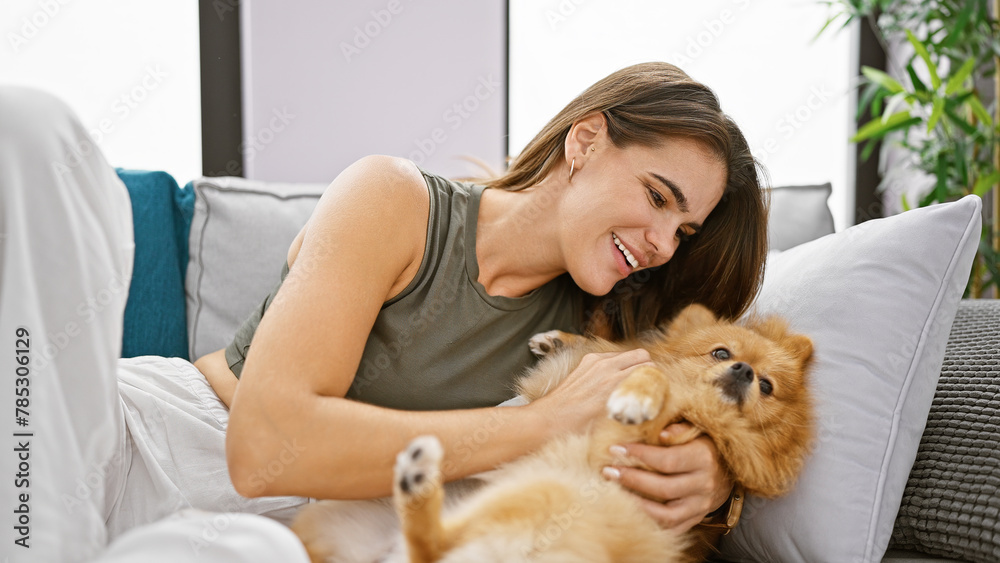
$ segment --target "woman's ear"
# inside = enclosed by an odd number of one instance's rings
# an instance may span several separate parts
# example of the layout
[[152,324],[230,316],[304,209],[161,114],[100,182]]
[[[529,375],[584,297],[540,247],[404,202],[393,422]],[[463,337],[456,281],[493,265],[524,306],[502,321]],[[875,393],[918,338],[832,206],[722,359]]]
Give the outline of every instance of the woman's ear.
[[588,154],[592,153],[592,148],[596,148],[594,144],[599,144],[602,136],[606,136],[606,120],[603,112],[594,112],[574,122],[570,129],[565,142],[565,153],[567,164],[575,158],[575,168],[579,171],[584,165]]

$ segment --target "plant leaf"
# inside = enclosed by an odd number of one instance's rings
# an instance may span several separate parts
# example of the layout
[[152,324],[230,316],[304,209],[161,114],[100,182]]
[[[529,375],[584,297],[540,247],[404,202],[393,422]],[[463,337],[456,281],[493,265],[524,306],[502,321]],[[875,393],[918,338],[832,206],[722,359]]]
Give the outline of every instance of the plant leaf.
[[1000,184],[1000,171],[995,171],[988,175],[981,176],[976,183],[972,193],[981,197],[987,192],[996,184]]
[[935,188],[932,192],[935,200],[939,202],[945,202],[947,197],[947,159],[944,152],[938,154],[935,172],[936,180]]
[[963,143],[948,153],[953,157],[953,167],[958,174],[958,179],[960,186],[966,187],[970,184],[969,173],[970,164],[966,157],[970,156],[967,152],[964,143]]
[[851,138],[852,143],[872,138],[880,138],[889,132],[898,129],[909,127],[922,121],[920,117],[911,117],[909,111],[903,111],[888,116],[882,119],[873,119],[860,128],[856,134]]
[[935,189],[930,192],[923,197],[918,203],[918,207],[924,207],[928,206],[937,201],[937,190]]
[[964,7],[957,17],[950,32],[941,44],[941,47],[946,48],[954,46],[963,32],[965,27],[971,16],[976,6],[977,2],[972,0],[966,0]]
[[933,63],[925,46],[908,28],[906,32],[907,37],[917,53],[925,63],[928,69],[930,76],[932,89],[937,90],[941,84],[941,80],[937,73],[936,67]]
[[871,106],[871,112],[873,116],[877,116],[883,114],[882,109],[883,101],[886,95],[888,95],[888,91],[880,87],[879,87],[873,100]]
[[906,66],[907,73],[908,73],[916,91],[919,92],[924,92],[928,90],[926,86],[919,78],[911,63]]
[[958,115],[952,110],[946,107],[944,112],[947,117],[967,134],[971,136],[976,134],[976,128],[974,127],[967,121]]
[[970,106],[973,112],[979,119],[983,123],[989,127],[993,127],[993,121],[990,113],[986,110],[977,95],[969,97],[967,102]]
[[965,61],[960,69],[950,77],[947,83],[945,93],[950,96],[961,88],[965,81],[972,73],[976,64],[976,57],[971,57]]
[[945,98],[934,96],[932,112],[928,120],[927,131],[929,133],[933,130],[942,116],[945,108]]
[[[817,41],[827,28],[843,14],[837,14],[828,18],[828,19],[816,34],[810,41],[811,44]],[[846,23],[848,24],[854,19],[849,14]]]
[[862,162],[866,162],[870,157],[875,148],[877,147],[878,143],[875,139],[869,139],[865,144],[862,151],[861,156]]
[[873,105],[873,101],[876,94],[881,91],[885,92],[878,84],[872,83],[865,84],[865,86],[859,99],[855,119],[860,120],[866,108]]
[[903,86],[896,80],[884,72],[874,68],[866,66],[862,67],[862,72],[866,78],[873,82],[878,84],[889,91],[894,94],[904,91]]
[[890,97],[883,113],[883,121],[887,115],[891,115],[897,113],[897,109],[905,103],[912,106],[909,96],[903,93],[895,94]]

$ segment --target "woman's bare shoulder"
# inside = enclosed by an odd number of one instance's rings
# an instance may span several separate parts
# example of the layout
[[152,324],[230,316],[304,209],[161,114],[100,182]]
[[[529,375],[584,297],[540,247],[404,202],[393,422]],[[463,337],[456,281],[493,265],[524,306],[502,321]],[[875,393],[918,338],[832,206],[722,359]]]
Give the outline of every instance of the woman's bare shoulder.
[[426,182],[416,165],[405,159],[381,155],[362,157],[341,172],[325,190],[316,208],[289,248],[287,259],[291,268],[308,233],[314,240],[325,233],[329,235],[350,223],[352,229],[383,230],[391,224],[393,236],[384,241],[396,245],[405,241],[419,244],[411,250],[418,256],[422,255],[423,238],[429,214],[429,196]]
[[323,195],[343,196],[346,192],[389,208],[388,211],[413,211],[413,204],[424,204],[420,207],[426,207],[429,199],[426,183],[421,172],[412,161],[396,157],[381,155],[371,155],[359,159],[346,168],[331,184]]

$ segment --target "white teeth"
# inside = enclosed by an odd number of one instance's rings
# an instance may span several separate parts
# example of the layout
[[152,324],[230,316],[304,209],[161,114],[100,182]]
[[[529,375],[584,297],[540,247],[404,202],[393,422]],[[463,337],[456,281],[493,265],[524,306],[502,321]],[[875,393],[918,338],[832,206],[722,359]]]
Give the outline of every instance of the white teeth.
[[640,267],[638,262],[631,253],[622,243],[618,237],[613,233],[612,233],[614,241],[616,245],[624,255],[632,268],[634,269]]

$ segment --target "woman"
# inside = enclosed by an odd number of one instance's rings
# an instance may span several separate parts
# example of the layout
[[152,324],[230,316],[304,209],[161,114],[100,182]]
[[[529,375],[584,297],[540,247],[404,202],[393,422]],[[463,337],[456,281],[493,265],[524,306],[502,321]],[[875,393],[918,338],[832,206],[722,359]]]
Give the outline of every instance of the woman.
[[[629,370],[650,359],[645,350],[587,358],[565,384],[535,403],[511,409],[491,408],[508,397],[512,377],[531,362],[526,343],[531,334],[555,328],[621,337],[658,324],[687,303],[699,300],[728,318],[741,315],[758,288],[766,247],[766,206],[753,159],[738,128],[720,110],[715,95],[670,64],[650,63],[624,68],[592,86],[560,112],[527,146],[505,174],[480,186],[462,185],[422,172],[407,160],[371,156],[355,163],[334,180],[289,249],[283,281],[239,331],[233,344],[195,362],[231,410],[226,442],[230,474],[238,491],[247,496],[294,495],[328,498],[363,498],[390,494],[393,457],[416,435],[436,434],[446,446],[445,471],[452,480],[482,471],[531,451],[556,434],[584,429],[589,420],[602,415],[607,395]],[[665,527],[690,528],[724,503],[731,489],[711,442],[706,438],[678,447],[623,446],[658,472],[608,467],[604,474],[645,495],[644,508]],[[263,479],[260,471],[286,452],[289,439],[301,444],[301,454],[272,478]]]
[[[33,89],[0,88],[0,330],[11,342],[0,349],[0,364],[30,368],[13,379],[11,392],[30,414],[9,446],[18,454],[0,457],[6,476],[30,470],[24,479],[3,479],[3,497],[17,500],[8,545],[25,535],[31,548],[13,547],[13,560],[79,561],[178,560],[215,557],[229,561],[306,559],[291,532],[258,514],[288,519],[308,497],[359,498],[389,493],[391,458],[415,434],[433,433],[453,447],[445,467],[450,479],[472,474],[528,452],[557,432],[582,429],[590,418],[602,415],[605,398],[628,370],[650,359],[644,351],[588,357],[566,382],[544,399],[522,407],[494,408],[518,365],[529,363],[525,335],[553,328],[572,328],[621,337],[656,323],[689,301],[700,300],[726,316],[739,316],[757,290],[764,255],[765,209],[752,158],[738,129],[721,113],[714,95],[670,65],[652,64],[628,68],[598,83],[554,119],[489,190],[457,184],[419,171],[406,161],[381,157],[364,158],[335,179],[289,251],[287,277],[254,330],[253,347],[212,353],[196,362],[156,357],[120,359],[122,318],[132,266],[132,220],[126,190],[66,105]],[[709,440],[670,447],[626,446],[658,472],[609,467],[608,476],[662,503],[646,502],[646,509],[665,526],[690,527],[724,502],[731,489]],[[422,412],[377,406],[407,400]],[[187,506],[226,514],[175,513]],[[419,368],[410,372],[393,363],[406,360]],[[470,343],[463,334],[495,334]],[[413,307],[405,319],[392,313]]]

